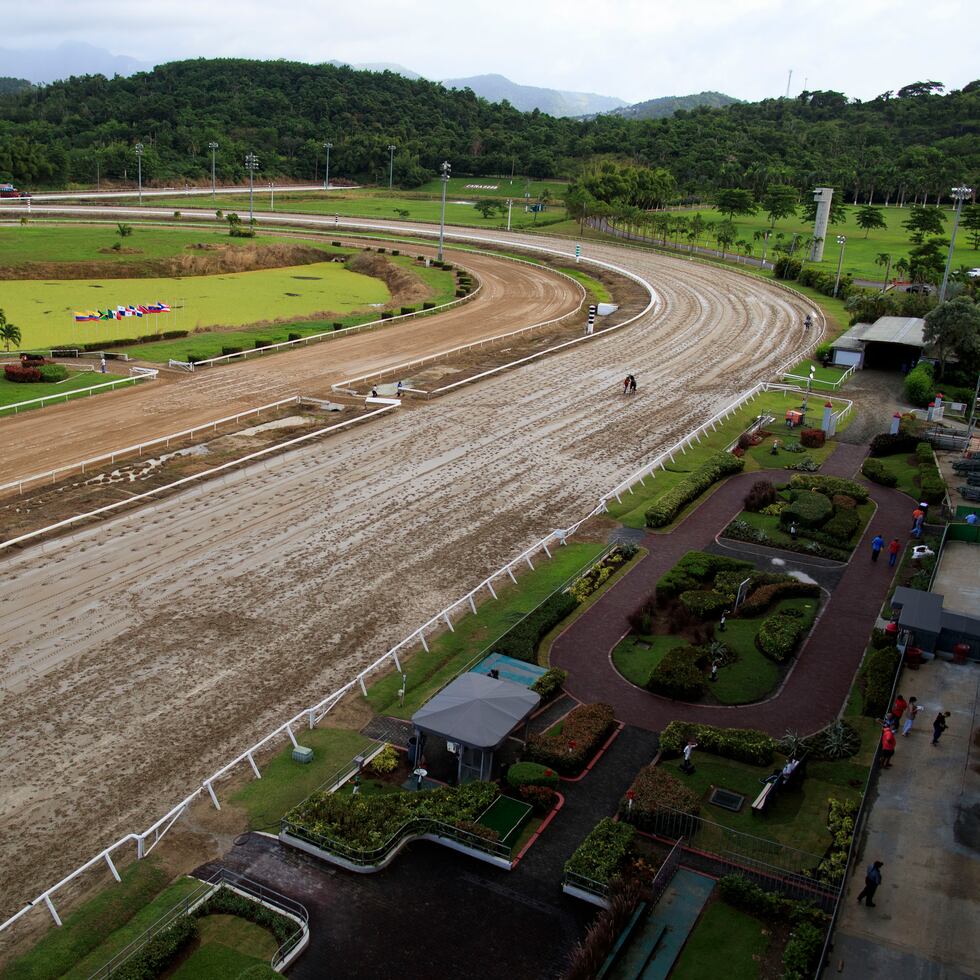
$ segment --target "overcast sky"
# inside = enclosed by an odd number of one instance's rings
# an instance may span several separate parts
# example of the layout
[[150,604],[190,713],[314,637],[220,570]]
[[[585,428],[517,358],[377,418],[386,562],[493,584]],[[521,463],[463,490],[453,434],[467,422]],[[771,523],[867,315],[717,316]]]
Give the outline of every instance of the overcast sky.
[[763,0],[463,0],[457,3],[428,0],[364,0],[352,3],[320,0],[150,0],[34,0],[5,6],[0,48],[37,50],[80,41],[151,63],[194,57],[234,56],[309,61],[396,62],[434,80],[498,72],[521,84],[601,93],[631,102],[714,89],[749,101],[785,94],[789,69],[793,68],[791,95],[806,87],[839,90],[863,100],[915,80],[934,79],[956,89],[980,75],[974,27],[976,8],[970,0]]

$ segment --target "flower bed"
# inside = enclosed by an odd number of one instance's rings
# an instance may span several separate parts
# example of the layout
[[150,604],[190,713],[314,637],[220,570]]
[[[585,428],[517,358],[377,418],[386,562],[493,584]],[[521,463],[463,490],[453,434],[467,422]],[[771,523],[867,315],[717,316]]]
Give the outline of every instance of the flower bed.
[[855,827],[855,819],[859,809],[859,802],[854,800],[843,801],[831,798],[829,802],[827,825],[831,835],[832,842],[827,854],[814,871],[813,876],[820,880],[829,882],[836,885],[842,881],[846,872],[848,857]]
[[605,817],[581,843],[566,863],[564,869],[566,873],[581,876],[606,887],[623,867],[631,853],[635,836],[635,828],[629,824],[614,821]]
[[700,795],[686,786],[674,775],[665,768],[651,764],[641,770],[627,793],[619,803],[619,817],[644,831],[654,833],[660,831],[661,818],[665,816],[673,817],[675,810],[693,816],[700,815]]
[[766,656],[778,663],[785,663],[792,657],[799,643],[806,633],[812,620],[807,618],[801,609],[790,608],[781,610],[764,620],[755,638],[756,647]]
[[661,600],[672,598],[715,579],[718,574],[724,572],[743,571],[747,574],[755,568],[751,562],[719,556],[697,551],[693,551],[686,554],[666,573],[656,582],[656,596]]
[[768,765],[772,763],[777,741],[763,732],[751,729],[726,728],[675,721],[666,726],[660,735],[660,751],[666,757],[678,756],[690,738],[697,742],[699,750],[755,765]]
[[615,722],[613,710],[609,704],[598,703],[580,705],[572,710],[564,719],[559,734],[532,734],[528,740],[527,753],[529,759],[567,775],[577,774],[593,756],[612,728]]
[[568,675],[566,671],[559,668],[552,667],[539,677],[530,689],[541,696],[543,702],[550,700],[559,693]]
[[632,559],[636,554],[638,550],[634,545],[618,545],[600,561],[591,566],[588,570],[573,583],[569,591],[580,604],[591,595],[600,589],[616,571]]

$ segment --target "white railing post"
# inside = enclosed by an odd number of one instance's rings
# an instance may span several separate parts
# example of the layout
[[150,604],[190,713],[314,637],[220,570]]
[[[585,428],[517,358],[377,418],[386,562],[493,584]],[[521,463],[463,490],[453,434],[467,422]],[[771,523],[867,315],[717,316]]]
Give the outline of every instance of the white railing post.
[[108,849],[102,854],[108,866],[110,871],[117,882],[121,882],[121,878],[111,858]]
[[62,927],[62,922],[47,892],[44,896],[44,900],[51,915],[55,923],[58,927]]
[[469,604],[472,612],[475,616],[477,611],[473,595],[471,592],[468,597]]
[[497,599],[497,595],[493,587],[491,580],[488,579],[486,582],[486,586],[494,599]]
[[210,780],[206,780],[203,785],[206,787],[212,802],[217,811],[221,809],[220,804],[214,791],[212,784]]
[[252,768],[254,774],[257,779],[261,779],[261,773],[255,762],[253,757],[251,751],[246,753],[246,757]]
[[402,672],[402,668],[396,652],[393,649],[391,654],[397,670],[400,674]]
[[424,650],[427,652],[429,651],[429,646],[428,646],[424,632],[421,629],[417,634],[419,640]]
[[363,675],[358,675],[358,679],[363,696],[367,699],[368,693],[364,682]]

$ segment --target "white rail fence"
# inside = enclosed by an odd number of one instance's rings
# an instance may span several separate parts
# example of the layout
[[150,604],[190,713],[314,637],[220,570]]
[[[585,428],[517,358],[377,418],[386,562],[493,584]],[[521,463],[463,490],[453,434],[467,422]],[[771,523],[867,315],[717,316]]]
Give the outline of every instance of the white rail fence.
[[[453,616],[477,611],[476,597],[485,591],[492,598],[498,597],[493,583],[505,577],[516,584],[514,570],[525,565],[533,571],[535,558],[543,554],[550,559],[553,548],[560,547],[586,521],[605,511],[608,500],[630,490],[633,485],[652,473],[662,460],[684,451],[710,427],[714,427],[763,390],[772,387],[763,383],[753,387],[604,496],[588,514],[567,528],[554,530],[524,550],[461,597],[442,610],[361,671],[348,683],[313,705],[303,708],[281,725],[202,781],[201,785],[144,831],[125,835],[39,895],[0,925],[2,933],[38,905],[45,905],[57,925],[62,923],[51,896],[94,866],[104,863],[117,881],[121,879],[113,861],[113,854],[129,845],[135,845],[137,860],[148,855],[196,799],[206,793],[215,807],[221,809],[214,783],[247,761],[255,778],[262,778],[255,756],[278,737],[286,736],[296,746],[295,726],[315,727],[346,694],[358,688],[367,697],[366,678],[389,665],[401,672],[400,655],[418,646],[428,651],[427,634],[434,629],[454,631]],[[255,457],[284,448],[278,445],[251,455]],[[291,441],[288,445],[328,431],[321,430]],[[394,406],[386,406],[363,418],[394,410]],[[812,349],[812,344],[793,359],[797,360]],[[342,423],[334,429],[353,423]]]
[[840,378],[835,381],[829,381],[817,378],[809,379],[808,377],[791,374],[784,374],[782,378],[791,380],[798,383],[803,387],[809,381],[812,386],[822,386],[828,389],[833,390],[839,389],[851,376],[855,372],[856,368],[852,365],[844,372]]
[[64,392],[52,394],[7,405],[0,406],[0,414],[11,412],[16,415],[20,410],[28,410],[43,407],[45,403],[61,400],[66,401],[89,396],[105,389],[112,389],[121,385],[133,385],[142,380],[153,380],[147,376],[128,377],[91,386],[87,388],[73,389]]
[[113,465],[117,458],[133,455],[142,456],[144,450],[154,446],[168,448],[172,441],[192,436],[200,432],[209,430],[216,431],[218,426],[230,423],[237,424],[241,419],[254,414],[258,414],[290,404],[296,404],[305,400],[304,396],[296,395],[281,400],[246,410],[239,413],[206,422],[194,427],[173,433],[81,461],[0,485],[0,492],[16,488],[22,494],[24,486],[35,483],[49,481],[53,484],[58,477],[77,471],[84,475],[87,467],[108,463]]

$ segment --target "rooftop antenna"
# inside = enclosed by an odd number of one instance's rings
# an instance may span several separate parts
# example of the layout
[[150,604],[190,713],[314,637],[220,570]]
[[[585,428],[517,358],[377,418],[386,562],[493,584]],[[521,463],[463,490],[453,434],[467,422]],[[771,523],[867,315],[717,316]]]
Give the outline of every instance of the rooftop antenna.
[[790,90],[790,86],[792,78],[793,70],[791,67],[789,70],[786,91],[786,98],[789,99]]
[[808,76],[805,76],[803,90],[807,91],[808,80]]

